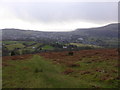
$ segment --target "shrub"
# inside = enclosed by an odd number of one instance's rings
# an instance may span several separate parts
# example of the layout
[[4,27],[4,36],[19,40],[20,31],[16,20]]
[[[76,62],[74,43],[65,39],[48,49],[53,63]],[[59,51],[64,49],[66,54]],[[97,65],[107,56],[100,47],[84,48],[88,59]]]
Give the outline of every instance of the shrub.
[[15,54],[15,52],[13,50],[11,53],[11,56],[14,56]]
[[67,55],[73,56],[74,53],[71,51],[67,53],[69,54]]

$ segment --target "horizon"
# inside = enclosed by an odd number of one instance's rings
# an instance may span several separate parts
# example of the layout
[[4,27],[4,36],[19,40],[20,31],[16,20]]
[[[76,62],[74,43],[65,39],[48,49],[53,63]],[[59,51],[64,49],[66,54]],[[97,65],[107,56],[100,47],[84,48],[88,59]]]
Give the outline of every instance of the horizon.
[[99,28],[104,27],[109,25],[113,25],[118,24],[120,23],[111,23],[109,24],[97,27],[85,28],[79,28],[69,31],[51,31],[53,30],[49,31],[45,31],[37,30],[28,29],[24,29],[12,28],[4,28],[0,30],[9,29],[12,30],[10,29],[19,30],[32,31],[36,31],[45,32],[70,32],[78,30],[77,29],[81,30],[84,29],[88,29]]

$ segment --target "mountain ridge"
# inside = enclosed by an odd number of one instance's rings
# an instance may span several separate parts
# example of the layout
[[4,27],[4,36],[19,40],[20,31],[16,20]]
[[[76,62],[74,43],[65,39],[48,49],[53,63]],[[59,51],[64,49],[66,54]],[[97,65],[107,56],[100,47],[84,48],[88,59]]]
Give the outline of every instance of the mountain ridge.
[[0,29],[1,30],[22,30],[31,31],[35,31],[38,32],[36,31],[41,32],[73,32],[77,30],[83,30],[94,29],[107,27],[111,26],[111,25],[115,27],[119,27],[118,26],[120,23],[112,23],[110,24],[109,24],[102,26],[89,28],[78,28],[74,30],[70,31],[45,31],[33,30],[22,29],[12,28],[8,28]]
[[[102,27],[87,29],[76,29],[75,31],[65,32],[50,32],[36,31],[28,30],[12,29],[2,29],[2,40],[13,40],[11,41],[15,40],[18,41],[16,40],[27,41],[37,41],[43,43],[53,43],[57,42],[64,43],[82,43],[86,44],[101,45],[101,42],[103,46],[105,42],[106,43],[111,43],[114,44],[116,41],[116,45],[117,45],[118,35],[118,24],[111,24],[103,27]],[[107,45],[109,44],[105,44]]]

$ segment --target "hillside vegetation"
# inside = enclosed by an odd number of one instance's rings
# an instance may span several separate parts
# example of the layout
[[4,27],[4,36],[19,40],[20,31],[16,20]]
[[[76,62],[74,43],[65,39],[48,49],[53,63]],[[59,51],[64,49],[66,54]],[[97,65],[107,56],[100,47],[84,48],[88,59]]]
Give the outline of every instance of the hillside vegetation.
[[3,64],[2,62],[3,68],[3,88],[118,88],[118,84],[120,81],[120,79],[118,75],[118,61],[117,63],[118,58],[118,54],[116,50],[117,49],[99,49],[97,50],[89,50],[75,51],[74,50],[73,55],[69,55],[69,51],[59,52],[49,52],[34,54],[23,55],[15,56],[7,56],[3,57]]

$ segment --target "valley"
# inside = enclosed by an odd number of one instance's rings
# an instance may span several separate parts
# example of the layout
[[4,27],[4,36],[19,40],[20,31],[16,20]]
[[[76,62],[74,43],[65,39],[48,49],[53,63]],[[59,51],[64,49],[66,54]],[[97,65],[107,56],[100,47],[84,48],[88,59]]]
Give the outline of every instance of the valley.
[[112,24],[102,27],[87,29],[78,29],[74,31],[66,32],[45,32],[28,30],[10,29],[2,29],[2,39],[1,43],[2,47],[1,46],[2,52],[2,87],[5,88],[119,88],[118,84],[120,83],[120,78],[118,74],[118,66],[119,46],[117,26],[119,24]]

